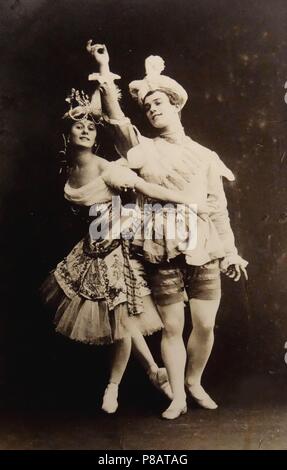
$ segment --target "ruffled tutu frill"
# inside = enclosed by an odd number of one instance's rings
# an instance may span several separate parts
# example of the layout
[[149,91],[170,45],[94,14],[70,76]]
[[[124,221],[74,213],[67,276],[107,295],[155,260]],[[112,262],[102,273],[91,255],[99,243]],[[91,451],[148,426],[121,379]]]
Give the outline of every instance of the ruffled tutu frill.
[[110,344],[114,342],[130,336],[136,331],[140,331],[144,335],[150,335],[162,329],[163,325],[156,309],[153,304],[140,315],[129,316],[127,302],[123,302],[115,306],[111,311],[105,299],[91,300],[78,294],[70,298],[66,295],[58,283],[54,274],[52,272],[41,287],[41,296],[44,302],[55,314],[54,319],[55,331],[73,340],[92,345],[99,345]]

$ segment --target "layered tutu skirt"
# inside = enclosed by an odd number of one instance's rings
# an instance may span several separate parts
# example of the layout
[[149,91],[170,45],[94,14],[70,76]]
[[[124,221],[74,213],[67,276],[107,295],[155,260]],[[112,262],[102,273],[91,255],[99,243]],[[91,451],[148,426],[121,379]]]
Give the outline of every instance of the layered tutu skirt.
[[[73,340],[96,345],[113,343],[130,335],[136,327],[144,335],[152,334],[163,327],[161,320],[154,304],[149,302],[149,308],[145,309],[145,297],[149,295],[150,291],[142,265],[138,260],[129,258],[128,246],[121,243],[99,256],[98,250],[94,250],[93,245],[87,237],[77,244],[65,259],[61,261],[41,286],[41,294],[45,303],[52,308],[55,313],[54,320],[56,331],[68,337]],[[99,245],[97,241],[97,249]]]

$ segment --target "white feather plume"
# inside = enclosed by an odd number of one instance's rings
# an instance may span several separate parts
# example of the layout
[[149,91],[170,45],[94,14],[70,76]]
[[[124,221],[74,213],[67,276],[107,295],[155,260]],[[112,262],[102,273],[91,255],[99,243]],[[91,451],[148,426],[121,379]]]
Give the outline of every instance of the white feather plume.
[[145,65],[146,75],[160,75],[160,74],[165,68],[165,63],[161,56],[156,56],[152,55],[145,59]]

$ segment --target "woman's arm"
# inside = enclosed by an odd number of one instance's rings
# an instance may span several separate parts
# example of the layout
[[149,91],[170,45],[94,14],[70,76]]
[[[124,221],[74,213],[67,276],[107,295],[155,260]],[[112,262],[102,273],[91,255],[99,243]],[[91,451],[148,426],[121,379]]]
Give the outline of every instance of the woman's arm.
[[127,189],[132,189],[143,194],[148,197],[165,202],[183,204],[192,206],[197,204],[198,208],[198,213],[207,213],[207,210],[200,200],[191,201],[191,197],[185,192],[166,188],[157,184],[147,182],[128,167],[122,165],[118,162],[113,162],[108,164],[106,169],[101,176],[107,185],[116,190],[121,191]]
[[197,214],[199,215],[207,212],[207,210],[203,204],[198,204],[197,201],[192,202],[185,192],[169,189],[152,183],[148,183],[144,180],[142,178],[138,177],[134,186],[135,190],[151,198],[171,203],[184,204],[190,206],[193,210],[197,209]]
[[107,113],[109,118],[117,120],[123,119],[125,117],[122,111],[118,101],[118,93],[116,85],[114,83],[114,78],[121,78],[111,73],[109,66],[109,55],[106,46],[102,44],[96,44],[92,45],[92,40],[89,40],[87,44],[87,49],[90,54],[94,57],[99,67],[99,74],[95,74],[97,80],[98,80],[102,94],[102,100],[105,106],[105,110]]
[[105,45],[98,44],[92,45],[91,41],[89,41],[87,47],[88,51],[92,54],[99,66],[100,76],[100,88],[102,103],[104,111],[104,118],[111,126],[113,130],[115,145],[117,150],[120,155],[126,158],[128,150],[135,146],[139,143],[136,132],[130,121],[123,112],[119,103],[119,95],[118,90],[113,80],[113,75],[110,71],[109,66],[109,57],[107,49]]

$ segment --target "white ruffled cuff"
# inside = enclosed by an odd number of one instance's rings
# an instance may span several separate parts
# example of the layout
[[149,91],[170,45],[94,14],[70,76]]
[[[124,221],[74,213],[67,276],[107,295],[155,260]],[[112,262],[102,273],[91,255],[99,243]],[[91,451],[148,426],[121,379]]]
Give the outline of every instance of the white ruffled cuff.
[[97,81],[101,84],[114,82],[114,80],[117,80],[121,78],[122,77],[118,75],[111,72],[104,74],[99,73],[95,73],[89,74],[88,79],[90,81]]
[[239,264],[244,268],[248,265],[248,261],[245,260],[240,256],[236,254],[231,254],[233,255],[228,255],[223,258],[220,262],[220,270],[225,273],[230,265]]

